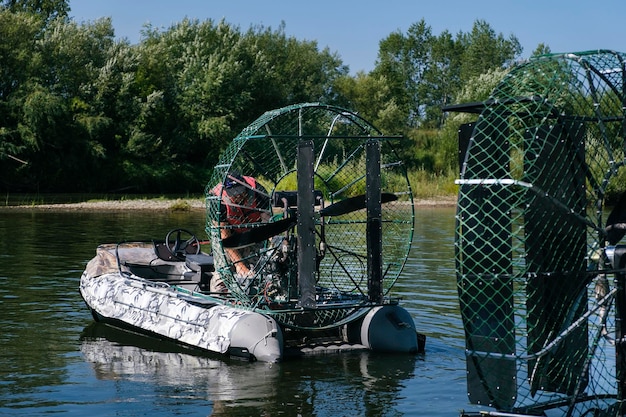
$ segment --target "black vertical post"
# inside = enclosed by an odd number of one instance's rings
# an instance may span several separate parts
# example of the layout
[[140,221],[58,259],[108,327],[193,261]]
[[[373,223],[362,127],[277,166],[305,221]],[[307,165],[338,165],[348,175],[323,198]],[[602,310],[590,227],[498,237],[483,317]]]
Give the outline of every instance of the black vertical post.
[[300,291],[299,306],[307,308],[316,308],[316,302],[315,280],[316,262],[315,233],[314,206],[314,173],[313,169],[314,153],[312,140],[300,140],[298,145],[297,176],[298,195],[297,202],[297,231],[298,253],[298,283]]
[[382,303],[383,299],[382,272],[382,217],[381,200],[380,153],[380,140],[371,139],[367,142],[366,149],[366,199],[367,221],[366,237],[367,241],[368,281],[368,297],[370,302],[377,303]]
[[458,148],[458,154],[459,172],[461,176],[463,175],[465,162],[467,151],[469,147],[470,139],[474,129],[475,123],[468,123],[460,126],[458,133],[459,144]]
[[626,342],[624,339],[624,323],[626,323],[626,291],[625,287],[626,273],[624,269],[626,266],[626,246],[620,245],[615,247],[613,264],[615,269],[619,271],[615,273],[615,282],[617,291],[615,300],[616,310],[615,324],[616,356],[616,374],[618,382],[618,399],[622,404],[626,397]]

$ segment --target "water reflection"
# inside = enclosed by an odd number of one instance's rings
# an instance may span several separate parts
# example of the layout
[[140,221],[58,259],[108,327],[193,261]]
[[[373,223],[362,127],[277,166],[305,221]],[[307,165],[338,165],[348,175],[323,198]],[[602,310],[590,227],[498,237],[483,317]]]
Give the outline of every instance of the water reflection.
[[455,209],[451,207],[441,208],[420,208],[416,210],[415,233],[413,243],[402,277],[392,290],[403,298],[402,304],[415,318],[418,331],[427,334],[431,339],[443,340],[460,349],[464,349],[463,332],[459,312],[455,273],[454,250],[454,217]]
[[270,415],[280,414],[293,415],[383,415],[393,408],[406,380],[412,377],[416,361],[420,357],[410,355],[386,356],[358,353],[343,355],[336,354],[291,361],[279,364],[252,363],[232,361],[212,357],[196,352],[191,353],[176,345],[118,330],[95,322],[83,331],[80,349],[86,361],[91,364],[98,379],[114,381],[121,380],[154,384],[162,391],[169,389],[179,393],[187,387],[193,387],[193,393],[203,392],[211,403],[211,416]]
[[129,416],[148,415],[152,417],[179,415],[204,416],[299,415],[356,415],[455,416],[460,409],[469,409],[466,391],[463,333],[458,308],[454,270],[454,208],[417,208],[413,246],[406,267],[392,293],[402,298],[402,304],[415,320],[417,329],[428,337],[424,356],[355,354],[308,358],[285,362],[274,367],[236,362],[189,353],[176,346],[139,338],[125,332],[111,335],[94,323],[78,292],[79,277],[98,244],[126,240],[162,238],[173,228],[183,227],[203,236],[204,212],[126,212],[104,213],[0,211],[0,403],[0,415],[27,416],[58,414],[65,416]]
[[165,235],[169,229],[179,224],[191,225],[202,231],[203,213],[186,213],[183,218],[167,212],[151,213],[99,213],[20,211],[0,211],[0,330],[0,415],[34,415],[38,412],[67,412],[74,399],[64,402],[68,397],[64,387],[72,377],[72,365],[76,362],[77,340],[83,327],[92,320],[78,292],[79,278],[87,262],[94,255],[96,246],[100,243],[127,239],[134,235],[143,238]]

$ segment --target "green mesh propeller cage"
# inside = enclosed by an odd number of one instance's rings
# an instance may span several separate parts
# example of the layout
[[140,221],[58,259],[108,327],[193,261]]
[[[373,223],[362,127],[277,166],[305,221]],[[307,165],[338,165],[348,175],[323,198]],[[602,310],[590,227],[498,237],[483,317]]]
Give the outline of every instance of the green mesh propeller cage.
[[[298,329],[324,329],[338,326],[367,312],[370,306],[384,302],[405,264],[412,240],[414,211],[412,194],[404,167],[393,148],[400,138],[385,136],[358,115],[341,108],[308,102],[266,112],[241,132],[221,155],[206,189],[207,205],[207,232],[210,238],[217,272],[227,288],[230,300],[239,307],[261,310],[285,326]],[[233,178],[254,178],[262,191],[246,189],[249,196],[258,195],[258,199],[241,202],[243,212],[253,210],[270,218],[258,223],[259,215],[245,215],[237,225],[219,221],[228,203],[221,190],[233,185]],[[235,236],[235,246],[243,246],[241,261],[231,257],[224,236]],[[244,278],[237,271],[237,262],[244,262],[253,272]],[[383,202],[369,209],[371,198],[380,198]]]
[[622,415],[622,401],[626,393],[625,355],[621,326],[624,300],[622,248],[619,244],[626,221],[626,198],[619,201],[611,213],[605,205],[610,190],[626,190],[625,176],[618,176],[625,163],[626,55],[610,51],[592,51],[579,53],[545,55],[515,67],[495,89],[487,102],[458,107],[463,111],[479,113],[478,121],[460,128],[461,148],[466,148],[461,171],[456,220],[455,253],[460,308],[465,331],[468,393],[470,401],[503,411],[535,415],[558,410],[556,415],[605,416]]

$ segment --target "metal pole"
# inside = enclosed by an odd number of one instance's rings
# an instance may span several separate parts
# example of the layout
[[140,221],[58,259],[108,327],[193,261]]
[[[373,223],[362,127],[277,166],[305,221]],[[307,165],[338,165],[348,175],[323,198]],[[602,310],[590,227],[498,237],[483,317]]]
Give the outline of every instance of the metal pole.
[[368,298],[370,302],[377,303],[382,303],[383,299],[382,273],[383,269],[382,260],[382,221],[380,164],[381,166],[380,151],[381,148],[380,141],[373,139],[369,139],[366,145],[366,199],[367,221],[366,237],[367,241]]
[[314,176],[313,167],[314,153],[312,140],[300,140],[298,144],[297,177],[298,194],[297,199],[297,228],[298,250],[298,279],[300,294],[298,305],[305,308],[316,308],[316,302],[315,278],[316,264],[314,201]]

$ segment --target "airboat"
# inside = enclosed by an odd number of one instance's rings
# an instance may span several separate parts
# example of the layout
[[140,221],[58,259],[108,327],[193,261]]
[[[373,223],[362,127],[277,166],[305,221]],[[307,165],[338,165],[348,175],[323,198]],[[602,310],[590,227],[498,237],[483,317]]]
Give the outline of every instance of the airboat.
[[626,245],[621,241],[626,231],[625,152],[626,54],[607,50],[538,56],[513,68],[484,102],[466,103],[446,107],[462,124],[459,133],[461,171],[456,215],[455,254],[460,311],[464,327],[468,401],[484,409],[476,414],[463,412],[462,416],[623,416],[626,412],[626,377]]
[[[423,349],[424,339],[417,333],[414,320],[391,291],[405,264],[412,241],[414,215],[413,198],[406,171],[394,148],[402,138],[384,135],[357,114],[341,108],[315,103],[304,103],[266,112],[241,132],[221,154],[206,188],[206,240],[200,240],[193,231],[173,228],[165,237],[151,241],[102,244],[96,250],[96,256],[88,263],[80,281],[80,293],[96,321],[173,341],[189,347],[244,359],[275,362],[287,357],[319,353],[364,350],[413,354]],[[227,210],[255,212],[255,216],[243,216],[233,223],[224,222],[222,217]],[[235,201],[227,190],[235,185],[250,198]]]

